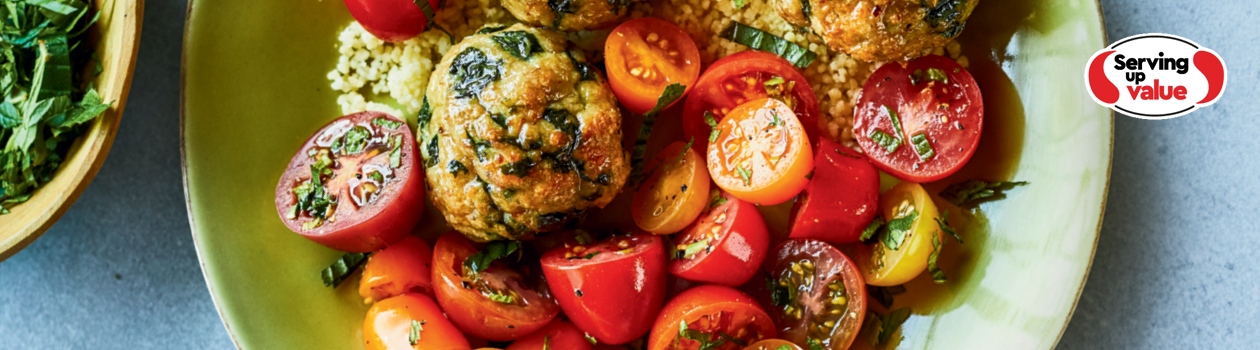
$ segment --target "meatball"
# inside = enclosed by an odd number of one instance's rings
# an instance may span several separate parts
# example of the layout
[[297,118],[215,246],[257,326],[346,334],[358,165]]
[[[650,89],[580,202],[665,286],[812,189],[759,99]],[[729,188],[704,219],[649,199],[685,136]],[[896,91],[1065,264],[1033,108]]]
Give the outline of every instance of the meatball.
[[936,48],[942,47],[960,33],[979,0],[771,0],[773,6],[785,20],[794,25],[808,28],[821,37],[832,50],[844,52],[857,59],[867,61],[909,60],[926,55]]
[[485,29],[450,48],[433,73],[418,118],[417,140],[421,149],[431,201],[452,227],[474,240],[529,239],[537,233],[556,229],[582,215],[587,208],[606,206],[625,184],[628,171],[627,153],[622,150],[621,117],[614,94],[605,79],[575,51],[568,51],[568,43],[560,32],[517,24],[502,30]]
[[593,29],[605,29],[613,26],[626,16],[632,3],[640,0],[503,0],[502,5],[520,21],[537,26],[550,27],[565,31],[575,31]]

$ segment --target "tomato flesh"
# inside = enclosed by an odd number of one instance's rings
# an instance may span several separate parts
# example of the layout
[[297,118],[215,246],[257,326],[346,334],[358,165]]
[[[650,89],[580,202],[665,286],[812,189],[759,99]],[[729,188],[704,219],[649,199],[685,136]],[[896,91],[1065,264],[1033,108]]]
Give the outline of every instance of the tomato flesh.
[[591,345],[585,338],[582,332],[577,329],[573,324],[560,319],[556,319],[543,328],[514,342],[505,349],[508,350],[542,350],[546,349],[587,350],[591,349]]
[[700,66],[699,51],[689,35],[676,25],[659,19],[645,17],[626,21],[614,29],[605,42],[605,63],[610,84],[619,101],[634,113],[642,114],[652,109],[667,86],[675,83],[683,85],[690,89],[699,76]]
[[731,349],[741,349],[740,343],[747,344],[775,336],[776,332],[770,316],[748,295],[729,287],[712,285],[704,285],[684,291],[668,303],[656,321],[649,338],[648,349],[654,350]]
[[666,287],[665,250],[661,238],[648,233],[619,234],[592,244],[570,242],[546,252],[541,259],[542,268],[551,289],[564,312],[578,328],[603,343],[616,345],[630,342],[646,333],[663,304]]
[[415,151],[412,133],[406,123],[392,116],[377,112],[361,112],[338,118],[319,130],[302,146],[289,163],[276,188],[275,203],[279,215],[289,229],[311,240],[334,249],[352,252],[367,252],[377,250],[406,236],[418,223],[423,205],[424,189],[422,168],[418,166],[418,155]]
[[788,341],[780,339],[767,339],[751,344],[743,350],[803,350],[802,348]]
[[929,55],[910,62],[904,66],[895,62],[883,65],[870,76],[864,85],[854,116],[854,135],[862,149],[879,168],[903,180],[921,183],[935,181],[951,175],[967,163],[976,150],[983,127],[983,101],[978,85],[968,71],[951,59],[935,55]]
[[674,239],[676,252],[668,268],[671,274],[688,280],[730,286],[738,286],[748,282],[763,262],[769,247],[769,236],[765,221],[759,211],[750,203],[739,199],[729,194],[722,194],[715,202],[715,206],[698,221]]
[[[470,349],[469,343],[460,332],[444,315],[443,311],[430,297],[413,293],[407,293],[380,301],[372,306],[368,311],[363,323],[363,338],[367,350],[429,349]],[[413,345],[411,334],[414,328],[418,331]]]
[[699,216],[708,203],[710,179],[702,157],[692,148],[681,142],[675,142],[664,149],[656,159],[651,175],[635,192],[632,199],[631,210],[632,217],[639,228],[655,234],[672,234],[685,228]]
[[908,282],[926,270],[929,257],[935,249],[932,239],[944,239],[936,221],[938,210],[928,193],[918,184],[903,181],[880,196],[880,204],[883,217],[889,221],[889,229],[897,225],[892,222],[899,219],[908,220],[911,213],[915,217],[906,227],[905,237],[894,250],[882,239],[878,239],[872,244],[862,245],[854,255],[868,284],[879,286],[895,286]]
[[[786,101],[803,126],[811,140],[817,140],[819,127],[817,101],[813,91],[805,77],[789,62],[773,54],[757,51],[746,51],[728,56],[713,63],[700,78],[684,107],[683,129],[686,136],[695,139],[695,146],[699,150],[707,149],[712,128],[706,119],[706,113],[710,114],[715,122],[720,122],[733,109],[749,101],[770,97]],[[782,83],[772,84],[780,79]],[[768,88],[767,81],[772,83]]]
[[559,308],[542,281],[535,276],[527,275],[527,266],[518,266],[518,270],[513,270],[501,261],[496,261],[482,271],[474,272],[464,266],[465,259],[477,253],[477,248],[459,232],[451,232],[442,236],[435,245],[434,260],[432,273],[437,299],[444,310],[453,310],[447,314],[453,322],[470,335],[494,341],[505,341],[517,339],[547,325],[559,312]]
[[776,205],[794,197],[807,185],[809,173],[813,167],[813,152],[804,130],[792,111],[785,103],[774,99],[758,99],[746,103],[732,110],[716,127],[717,134],[707,151],[709,172],[717,186],[739,198],[760,205]]
[[810,349],[810,342],[828,349],[847,349],[857,336],[866,313],[866,290],[862,275],[852,261],[837,249],[822,241],[794,239],[783,243],[776,249],[771,271],[771,281],[773,289],[770,313],[779,327],[779,335],[803,348]]
[[[414,37],[426,29],[429,19],[424,10],[412,0],[344,0],[345,5],[353,17],[363,26],[365,30],[382,40],[392,42],[400,42]],[[435,14],[445,2],[441,0],[427,0],[429,7]]]
[[805,188],[797,198],[792,212],[790,238],[813,238],[836,244],[853,243],[858,241],[863,231],[878,213],[879,177],[877,170],[863,156],[828,139],[821,139],[817,146],[813,174]]
[[431,272],[432,252],[430,246],[420,238],[413,236],[407,236],[401,240],[371,255],[364,267],[360,281],[359,292],[368,304],[395,296],[410,292],[432,295],[432,280]]

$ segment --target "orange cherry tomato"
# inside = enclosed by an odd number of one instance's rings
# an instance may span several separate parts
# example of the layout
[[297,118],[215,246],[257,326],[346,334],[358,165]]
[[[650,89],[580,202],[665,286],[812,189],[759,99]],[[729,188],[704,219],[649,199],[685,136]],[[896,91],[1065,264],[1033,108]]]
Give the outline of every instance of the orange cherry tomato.
[[748,295],[729,287],[713,285],[703,285],[683,292],[668,303],[658,317],[649,336],[648,349],[655,350],[735,349],[741,348],[736,344],[752,343],[776,335],[776,329],[769,315]]
[[788,105],[778,100],[764,98],[747,102],[730,111],[717,126],[718,135],[708,146],[708,165],[710,174],[717,186],[743,200],[760,205],[773,205],[782,203],[796,196],[808,183],[808,174],[813,170],[813,153],[804,128]]
[[612,88],[619,101],[633,112],[642,114],[653,108],[667,85],[678,83],[690,88],[699,77],[701,63],[698,49],[688,34],[674,24],[658,19],[645,17],[626,21],[612,31],[605,43],[605,60],[608,77]]
[[431,258],[432,254],[430,246],[420,238],[413,236],[407,236],[402,240],[383,249],[370,256],[364,267],[359,289],[360,295],[369,303],[382,300],[409,292],[416,292],[432,296]]
[[709,194],[710,178],[700,154],[683,142],[675,142],[664,149],[655,160],[655,165],[650,166],[652,174],[634,194],[631,205],[631,212],[633,219],[638,227],[653,234],[672,234],[685,228],[694,221],[706,207]]
[[553,349],[557,350],[561,349],[570,350],[591,350],[591,343],[585,338],[584,334],[571,323],[560,319],[555,319],[550,324],[536,332],[526,336],[514,342],[505,349],[508,350],[544,350]]
[[802,348],[788,341],[780,339],[767,339],[751,344],[743,350],[802,350]]
[[427,349],[471,349],[467,341],[459,330],[445,317],[443,312],[431,297],[413,293],[407,293],[378,302],[370,308],[364,321],[363,332],[365,347],[369,350]]

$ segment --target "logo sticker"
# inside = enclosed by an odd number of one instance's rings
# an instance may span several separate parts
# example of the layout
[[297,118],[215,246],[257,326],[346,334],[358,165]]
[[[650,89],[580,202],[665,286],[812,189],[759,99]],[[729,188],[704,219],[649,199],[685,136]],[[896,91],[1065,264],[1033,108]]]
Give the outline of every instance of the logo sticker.
[[1227,81],[1225,64],[1216,52],[1187,39],[1174,35],[1153,33],[1133,36],[1121,40],[1097,52],[1087,63],[1085,75],[1086,84],[1091,96],[1097,103],[1114,110],[1137,118],[1158,120],[1178,117],[1215,103],[1221,96]]

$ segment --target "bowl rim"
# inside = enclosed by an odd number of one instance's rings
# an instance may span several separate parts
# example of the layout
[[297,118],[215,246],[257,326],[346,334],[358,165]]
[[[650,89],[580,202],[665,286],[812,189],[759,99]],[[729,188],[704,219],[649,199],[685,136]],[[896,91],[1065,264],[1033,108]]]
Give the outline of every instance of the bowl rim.
[[[219,318],[234,346],[239,350],[243,347],[228,320],[214,281],[208,274],[203,248],[197,239],[199,235],[189,189],[189,178],[185,124],[187,119],[185,100],[188,51],[188,46],[184,45],[181,52],[179,116],[180,120],[180,151],[181,171],[186,208],[190,229],[203,278]],[[1050,349],[1057,347],[1065,333],[1074,315],[1092,268],[1101,232],[1110,186],[1111,175],[1114,158],[1115,130],[1115,112],[1107,108],[1108,122],[1108,141],[1107,162],[1097,224],[1090,249],[1089,257],[1071,306]],[[198,0],[188,0],[182,37],[182,42],[187,43],[194,20],[193,10]],[[1106,23],[1101,0],[1094,0],[1095,10],[1098,15],[1102,40],[1104,45],[1109,41],[1106,29]]]
[[[90,163],[73,173],[65,173],[62,168],[57,169],[55,177],[73,176],[73,184],[69,191],[57,193],[52,210],[36,216],[34,221],[26,223],[11,235],[6,238],[0,236],[0,263],[11,257],[31,244],[56,223],[69,209],[87,188],[103,165],[108,155],[122,119],[132,80],[137,59],[143,21],[144,0],[104,0],[116,5],[132,5],[123,8],[125,20],[121,23],[123,31],[120,52],[128,52],[127,56],[119,56],[126,61],[114,72],[115,76],[122,74],[120,92],[114,105],[92,123],[89,132],[79,136],[75,141],[76,152],[88,152],[85,162]],[[83,143],[90,138],[95,138],[95,144]]]

